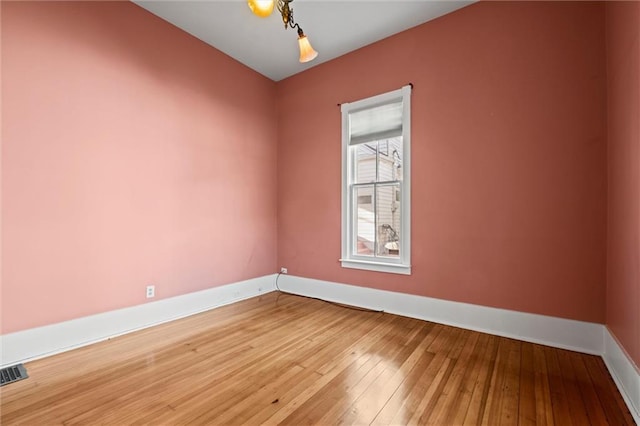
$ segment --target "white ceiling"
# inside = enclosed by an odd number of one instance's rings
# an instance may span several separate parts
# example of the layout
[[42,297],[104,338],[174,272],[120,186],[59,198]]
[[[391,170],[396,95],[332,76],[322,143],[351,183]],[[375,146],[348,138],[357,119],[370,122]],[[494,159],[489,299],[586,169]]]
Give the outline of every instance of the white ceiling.
[[252,14],[244,0],[212,0],[206,1],[168,0],[132,0],[138,5],[216,48],[272,80],[277,81],[407,29],[436,18],[473,3],[473,1],[388,0],[384,1],[351,0],[347,1],[329,0],[297,0],[291,3],[295,20],[303,29],[313,47],[319,54],[315,60],[305,64],[298,63],[297,30],[285,29],[277,9],[268,18],[260,18]]

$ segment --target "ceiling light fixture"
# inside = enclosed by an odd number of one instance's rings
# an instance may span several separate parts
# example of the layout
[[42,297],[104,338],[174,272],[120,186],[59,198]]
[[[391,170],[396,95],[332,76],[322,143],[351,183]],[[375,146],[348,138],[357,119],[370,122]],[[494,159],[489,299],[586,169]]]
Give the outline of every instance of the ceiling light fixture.
[[303,63],[308,62],[317,57],[318,53],[314,50],[302,29],[294,20],[293,15],[293,11],[290,4],[293,0],[252,0],[248,0],[248,6],[254,14],[260,17],[268,17],[272,12],[276,1],[277,1],[277,8],[281,15],[285,29],[290,28],[297,29],[300,54],[299,62]]

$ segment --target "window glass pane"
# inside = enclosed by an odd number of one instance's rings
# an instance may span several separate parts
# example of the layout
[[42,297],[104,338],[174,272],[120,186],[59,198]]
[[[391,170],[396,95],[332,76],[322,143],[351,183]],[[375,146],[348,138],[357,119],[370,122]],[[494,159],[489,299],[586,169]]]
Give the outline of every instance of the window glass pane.
[[378,148],[380,155],[387,156],[389,156],[389,140],[385,140],[378,141]]
[[389,169],[383,172],[391,176],[391,178],[382,180],[394,180],[401,181],[403,172],[403,153],[402,146],[403,148],[402,136],[387,140],[388,145],[389,157],[386,157],[387,164],[382,165],[386,158],[381,156],[380,170]]
[[376,181],[376,166],[377,142],[372,142],[358,145],[351,148],[351,149],[355,150],[355,171],[356,183],[367,183]]
[[388,140],[379,141],[379,147],[380,151],[378,157],[378,181],[380,182],[397,180],[396,177],[396,169],[395,158],[390,151],[391,146]]
[[378,185],[376,188],[376,198],[377,204],[376,208],[378,233],[377,234],[377,243],[376,253],[378,256],[399,257],[400,253],[401,212],[400,207],[400,184],[392,184],[390,185]]
[[375,245],[375,228],[374,205],[374,186],[368,186],[364,187],[354,187],[355,212],[358,212],[354,216],[354,246],[353,248],[354,254],[366,256],[373,256]]

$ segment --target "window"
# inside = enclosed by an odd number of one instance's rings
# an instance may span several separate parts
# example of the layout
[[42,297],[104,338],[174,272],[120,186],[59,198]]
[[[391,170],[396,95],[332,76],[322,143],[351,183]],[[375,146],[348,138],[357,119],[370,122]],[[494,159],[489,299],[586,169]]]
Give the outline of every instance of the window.
[[410,85],[401,89],[351,103],[342,105],[342,255],[341,262],[343,267],[404,274],[411,274],[410,256]]

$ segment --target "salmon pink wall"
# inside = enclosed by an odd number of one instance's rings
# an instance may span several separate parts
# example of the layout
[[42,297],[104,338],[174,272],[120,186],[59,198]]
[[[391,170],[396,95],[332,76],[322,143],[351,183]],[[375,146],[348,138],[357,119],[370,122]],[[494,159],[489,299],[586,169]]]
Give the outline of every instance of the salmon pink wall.
[[146,284],[155,284],[158,299],[273,273],[276,266],[276,148],[275,83],[129,2],[2,2],[2,320],[5,333],[142,303]]
[[636,365],[640,367],[640,123],[640,2],[608,2],[606,8],[607,64],[608,88],[608,236],[607,247],[608,259],[606,305],[606,324],[623,346]]
[[[294,275],[489,306],[595,322],[604,322],[606,237],[606,104],[604,3],[587,2],[480,2],[284,80],[278,84],[279,132],[278,157],[278,262]],[[396,89],[410,82],[415,84],[412,96],[412,276],[407,276],[343,269],[340,265],[340,200],[341,182],[340,104]]]

